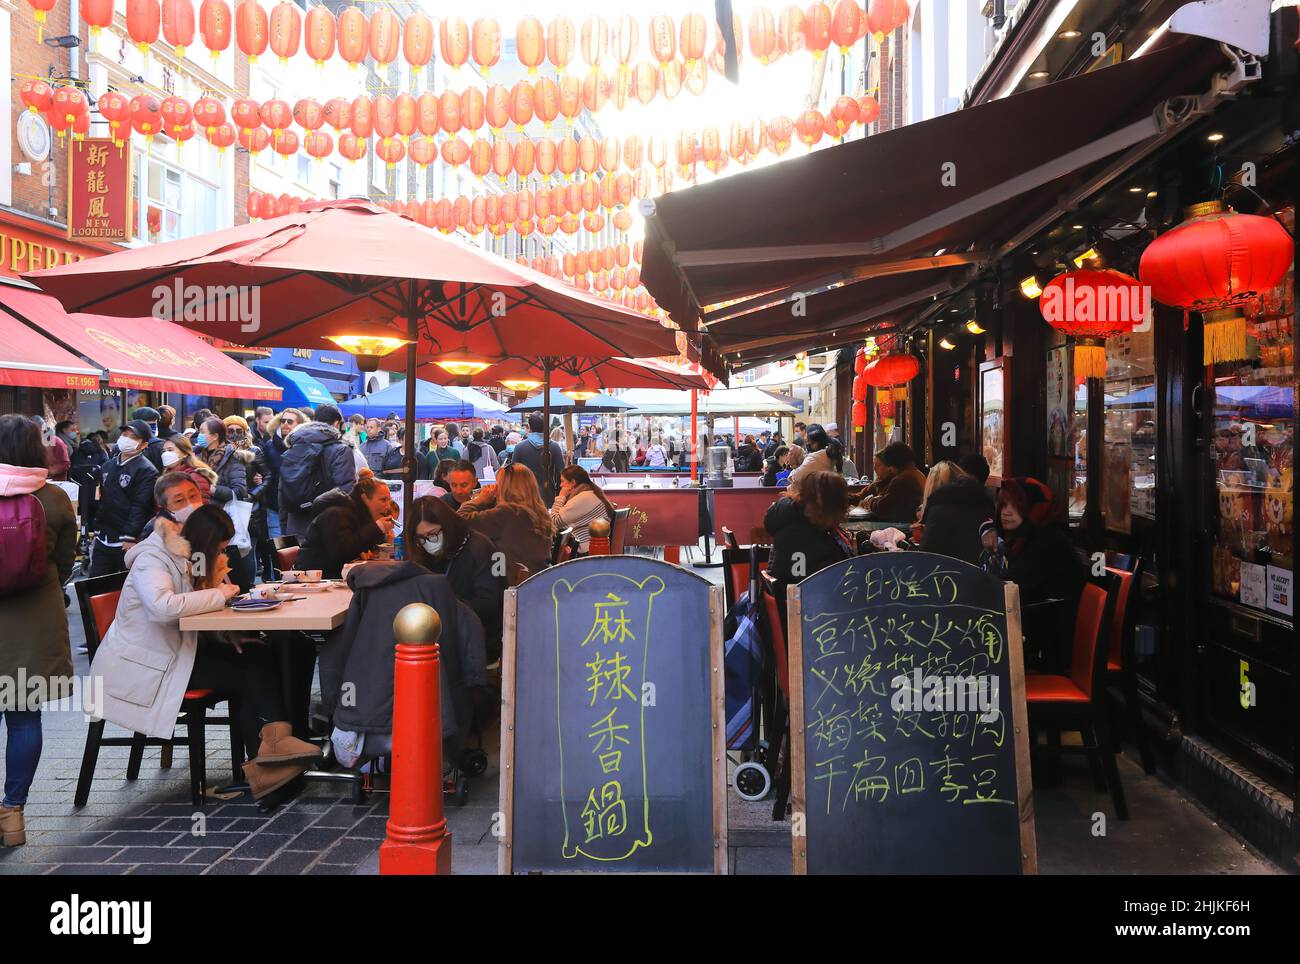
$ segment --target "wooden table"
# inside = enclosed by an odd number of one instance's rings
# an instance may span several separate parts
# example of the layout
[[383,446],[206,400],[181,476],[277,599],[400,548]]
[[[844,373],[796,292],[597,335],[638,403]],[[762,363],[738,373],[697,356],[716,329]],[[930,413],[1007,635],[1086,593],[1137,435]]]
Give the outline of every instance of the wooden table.
[[278,608],[262,611],[239,611],[229,607],[218,611],[181,617],[180,624],[181,631],[221,631],[276,632],[283,631],[324,632],[337,628],[344,622],[353,594],[344,584],[323,591],[298,594],[306,598],[284,601]]

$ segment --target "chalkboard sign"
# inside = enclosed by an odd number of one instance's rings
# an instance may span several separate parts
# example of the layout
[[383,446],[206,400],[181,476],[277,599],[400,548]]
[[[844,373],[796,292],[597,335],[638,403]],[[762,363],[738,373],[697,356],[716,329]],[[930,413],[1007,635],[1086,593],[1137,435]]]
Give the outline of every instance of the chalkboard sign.
[[503,659],[501,806],[506,821],[499,864],[500,872],[725,872],[727,857],[721,590],[681,567],[635,555],[582,558],[542,571],[506,593]]
[[788,590],[794,868],[796,873],[857,874],[942,873],[1011,874],[1037,872],[1017,589],[960,560],[921,552],[882,552],[849,559],[814,575]]

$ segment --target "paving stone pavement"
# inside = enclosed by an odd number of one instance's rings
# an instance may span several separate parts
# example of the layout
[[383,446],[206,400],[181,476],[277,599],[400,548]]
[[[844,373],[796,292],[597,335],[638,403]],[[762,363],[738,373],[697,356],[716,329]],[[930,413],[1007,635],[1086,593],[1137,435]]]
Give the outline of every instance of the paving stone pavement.
[[[76,709],[48,709],[43,716],[45,749],[26,810],[29,844],[0,852],[0,875],[45,874],[126,875],[375,874],[388,811],[388,794],[376,793],[354,806],[345,787],[315,783],[274,813],[264,814],[249,797],[212,802],[200,813],[190,804],[187,750],[177,746],[171,770],[160,769],[158,749],[147,749],[138,780],[126,781],[127,748],[103,748],[87,806],[75,809],[72,803],[86,732],[85,717]],[[1279,869],[1214,822],[1209,814],[1158,777],[1147,776],[1125,755],[1120,765],[1133,819],[1109,822],[1105,837],[1093,836],[1094,813],[1110,813],[1108,797],[1095,791],[1084,760],[1066,761],[1062,782],[1035,790],[1040,868],[1043,873],[1281,873]],[[445,808],[452,839],[452,872],[458,874],[495,874],[498,848],[492,829],[499,795],[495,732],[484,735],[490,761],[487,773],[472,780],[468,804]],[[732,795],[729,804],[729,869],[736,874],[789,874],[791,859],[789,821],[772,822],[770,802],[746,803]],[[208,743],[208,779],[222,782],[231,772],[224,731],[214,728]],[[87,673],[87,656],[76,651],[81,642],[80,618],[73,607],[70,614],[76,672]],[[720,570],[698,570],[717,581]],[[105,735],[126,735],[110,725]],[[0,727],[0,747],[8,734]]]

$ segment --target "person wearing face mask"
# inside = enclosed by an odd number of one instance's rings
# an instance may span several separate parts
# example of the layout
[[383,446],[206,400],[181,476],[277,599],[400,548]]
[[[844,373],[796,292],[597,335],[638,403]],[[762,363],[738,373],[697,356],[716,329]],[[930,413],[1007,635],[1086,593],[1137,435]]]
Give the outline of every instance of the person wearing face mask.
[[[226,579],[228,568],[225,551],[235,531],[231,519],[215,506],[194,506],[192,501],[175,512],[184,524],[160,517],[153,534],[127,554],[128,571],[114,621],[97,650],[90,671],[103,681],[103,694],[94,715],[148,737],[171,737],[185,692],[192,688],[211,688],[229,699],[239,721],[248,761],[243,770],[255,797],[259,798],[292,780],[321,755],[317,746],[294,737],[283,704],[276,663],[268,648],[227,634],[203,634],[179,629],[182,616],[219,611],[238,590]],[[174,492],[177,501],[189,483],[182,479]]]
[[194,483],[204,503],[211,501],[212,488],[218,481],[217,474],[195,455],[192,442],[184,435],[176,433],[164,443],[162,458],[164,469],[164,475],[175,473],[183,474]]
[[253,558],[252,569],[257,570],[257,550],[268,537],[267,511],[265,501],[268,489],[273,489],[270,479],[272,473],[263,449],[253,441],[251,428],[244,418],[232,415],[225,418],[223,423],[226,427],[228,444],[246,461],[249,499],[254,505],[248,529],[252,545],[250,553]]
[[152,462],[142,456],[152,433],[148,423],[135,419],[123,429],[116,443],[117,453],[105,464],[101,486],[101,499],[96,511],[97,534],[92,550],[89,575],[93,577],[125,570],[125,552],[137,542],[145,525],[153,513],[153,486],[159,474]]
[[438,497],[426,496],[414,501],[415,538],[408,553],[411,561],[448,578],[457,597],[471,607],[481,622],[490,659],[500,652],[503,597],[506,586],[505,577],[494,575],[494,557],[498,549],[490,538],[470,528],[466,520]]
[[[227,428],[222,420],[214,416],[206,420],[199,429],[204,442],[202,460],[218,477],[212,489],[212,502],[222,507],[233,501],[248,502],[249,498],[250,467],[253,460],[252,454],[229,441]],[[246,554],[233,547],[230,551],[230,562],[235,580],[243,592],[251,589],[255,575],[255,562],[251,550]]]

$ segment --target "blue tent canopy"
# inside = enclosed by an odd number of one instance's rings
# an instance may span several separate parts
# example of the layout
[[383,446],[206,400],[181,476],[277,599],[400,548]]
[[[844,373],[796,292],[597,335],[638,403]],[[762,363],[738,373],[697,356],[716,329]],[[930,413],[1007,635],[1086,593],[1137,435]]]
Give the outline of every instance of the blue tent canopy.
[[253,371],[267,379],[282,389],[282,405],[286,408],[290,407],[314,409],[324,403],[335,404],[335,399],[320,381],[303,372],[266,365],[253,365]]
[[[416,407],[413,416],[416,421],[426,421],[443,419],[489,417],[476,414],[476,406],[429,382],[416,380]],[[407,419],[406,402],[406,381],[398,381],[377,392],[341,403],[340,410],[347,417],[357,414],[367,417],[384,417],[392,411]]]
[[[550,394],[550,408],[552,413],[559,414],[570,412],[603,413],[619,412],[632,408],[632,405],[617,398],[601,393],[580,405],[572,398],[564,394],[563,390],[552,388]],[[511,409],[512,412],[543,411],[543,395],[540,393]]]

